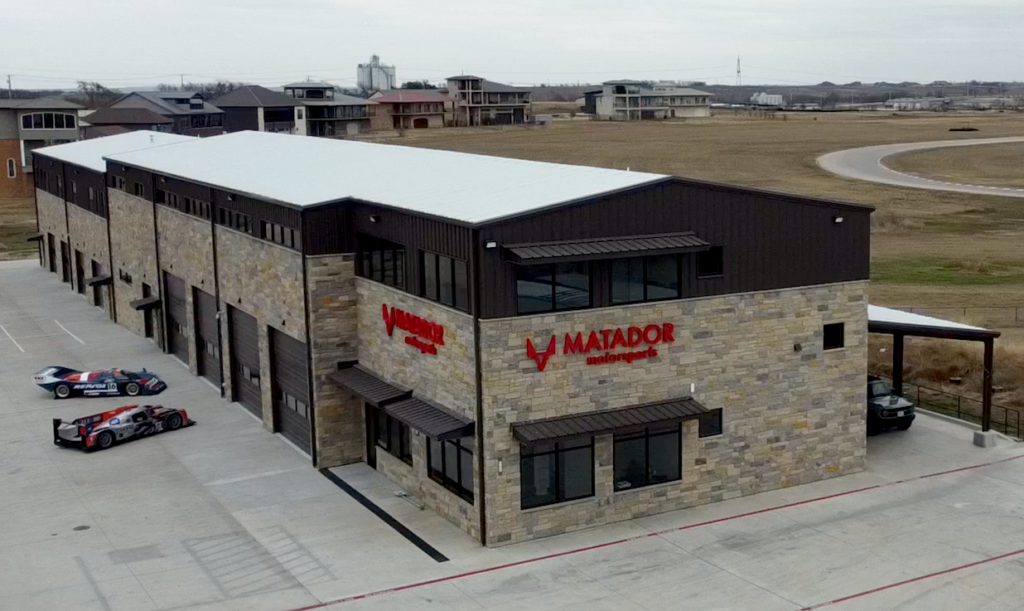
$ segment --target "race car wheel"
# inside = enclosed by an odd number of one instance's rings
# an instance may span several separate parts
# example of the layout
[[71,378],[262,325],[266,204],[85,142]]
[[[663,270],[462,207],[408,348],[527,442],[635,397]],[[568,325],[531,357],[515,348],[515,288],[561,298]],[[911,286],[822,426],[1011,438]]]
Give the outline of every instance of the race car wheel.
[[98,448],[102,449],[106,449],[112,446],[114,442],[114,435],[109,431],[103,431],[98,435],[97,440],[97,444]]
[[139,395],[141,391],[140,386],[134,382],[130,382],[124,386],[124,391],[126,395],[134,397]]
[[71,389],[69,385],[61,383],[57,385],[54,389],[55,398],[60,399],[65,399],[71,396]]
[[183,422],[180,414],[172,414],[168,416],[166,422],[168,430],[175,430],[181,427]]

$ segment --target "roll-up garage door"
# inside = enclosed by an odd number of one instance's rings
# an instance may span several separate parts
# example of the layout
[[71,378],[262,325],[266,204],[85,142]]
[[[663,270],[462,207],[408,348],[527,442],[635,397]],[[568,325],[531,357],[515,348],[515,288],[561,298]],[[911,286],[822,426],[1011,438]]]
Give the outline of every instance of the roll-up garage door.
[[262,421],[262,403],[260,387],[260,364],[257,320],[255,318],[235,308],[230,308],[229,312],[230,344],[231,348],[233,399],[247,408]]
[[182,279],[165,272],[164,276],[165,280],[166,308],[167,316],[169,347],[171,352],[185,363],[189,363],[188,344],[186,294],[186,285]]
[[279,432],[286,438],[305,452],[310,453],[310,421],[312,414],[309,397],[307,357],[306,344],[271,328],[271,344],[274,408],[275,421]]
[[194,307],[196,318],[198,370],[201,375],[217,386],[221,385],[221,352],[219,340],[216,299],[211,295],[199,289],[195,289],[194,298]]

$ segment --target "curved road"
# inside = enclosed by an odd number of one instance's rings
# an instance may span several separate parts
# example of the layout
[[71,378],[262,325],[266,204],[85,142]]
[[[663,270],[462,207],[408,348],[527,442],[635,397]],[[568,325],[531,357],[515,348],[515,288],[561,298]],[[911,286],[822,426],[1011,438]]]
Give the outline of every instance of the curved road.
[[934,190],[987,195],[998,195],[1024,198],[1024,189],[955,183],[919,177],[891,170],[883,164],[884,158],[894,154],[917,150],[990,144],[1017,143],[1024,143],[1024,137],[1004,137],[1002,138],[990,138],[924,142],[875,146],[839,151],[818,157],[817,162],[820,167],[830,172],[844,177],[898,186]]

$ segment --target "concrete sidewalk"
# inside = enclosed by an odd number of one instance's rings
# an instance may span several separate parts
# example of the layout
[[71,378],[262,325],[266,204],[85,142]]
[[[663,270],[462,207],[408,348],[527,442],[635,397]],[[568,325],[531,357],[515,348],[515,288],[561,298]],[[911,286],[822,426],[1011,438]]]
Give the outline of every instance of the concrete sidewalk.
[[[922,415],[910,430],[870,438],[868,470],[856,475],[493,550],[483,548],[450,523],[396,495],[400,490],[363,464],[332,470],[359,494],[448,559],[440,563],[312,467],[306,459],[237,406],[222,401],[217,390],[149,342],[109,322],[102,313],[32,263],[0,265],[0,322],[14,340],[0,332],[0,516],[0,608],[23,610],[287,610],[308,607],[347,609],[616,609],[801,609],[823,604],[835,609],[1019,609],[1021,556],[998,557],[1024,548],[1024,447],[1006,440],[993,450],[974,447],[967,427]],[[54,400],[31,383],[30,374],[51,363],[86,368],[113,366],[153,369],[167,380],[170,389],[152,402],[186,407],[198,426],[88,454],[56,448],[51,443],[50,418],[72,418],[126,402],[115,399]]]

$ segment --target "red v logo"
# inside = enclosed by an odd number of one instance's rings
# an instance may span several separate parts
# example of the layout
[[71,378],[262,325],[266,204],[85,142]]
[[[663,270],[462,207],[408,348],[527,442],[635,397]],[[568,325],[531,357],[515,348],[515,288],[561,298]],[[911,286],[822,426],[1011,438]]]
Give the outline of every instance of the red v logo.
[[383,319],[386,325],[386,329],[388,336],[392,336],[393,329],[395,325],[395,313],[393,307],[389,316],[388,306],[386,304],[382,304],[382,311]]
[[543,372],[549,359],[555,352],[555,336],[552,335],[547,348],[543,353],[538,353],[535,348],[531,340],[527,337],[527,353],[528,357],[534,359],[537,364],[540,371]]

